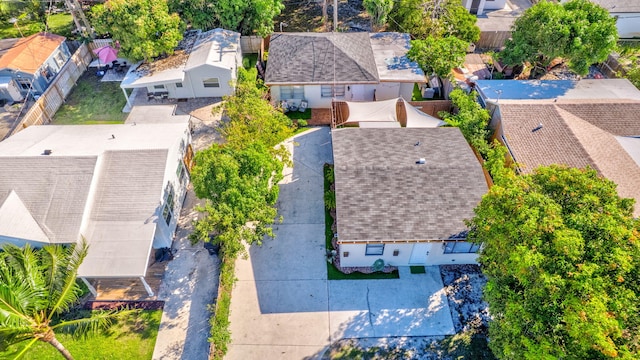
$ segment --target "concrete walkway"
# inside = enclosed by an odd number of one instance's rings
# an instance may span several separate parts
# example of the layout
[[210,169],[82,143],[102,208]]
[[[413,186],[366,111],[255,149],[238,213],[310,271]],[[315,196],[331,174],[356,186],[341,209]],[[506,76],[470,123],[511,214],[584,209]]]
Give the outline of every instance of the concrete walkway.
[[329,345],[336,339],[358,337],[419,336],[453,334],[453,325],[438,269],[429,267],[426,274],[411,275],[406,271],[401,279],[389,280],[327,281],[324,238],[323,163],[333,162],[329,128],[324,127],[311,130],[300,134],[286,144],[293,153],[294,169],[285,169],[285,177],[280,184],[279,211],[284,217],[283,223],[275,226],[276,239],[265,241],[262,247],[252,246],[247,259],[239,259],[236,264],[237,283],[233,291],[230,316],[232,340],[226,359],[314,359],[322,355]]
[[219,273],[219,263],[216,255],[210,255],[201,242],[193,246],[188,236],[192,231],[191,220],[198,215],[193,208],[198,201],[192,191],[188,191],[184,206],[181,215],[179,226],[173,246],[175,257],[168,265],[159,291],[158,298],[165,301],[164,309],[153,355],[153,359],[161,360],[207,360],[209,353],[209,319],[212,313],[208,310],[208,306],[216,298]]

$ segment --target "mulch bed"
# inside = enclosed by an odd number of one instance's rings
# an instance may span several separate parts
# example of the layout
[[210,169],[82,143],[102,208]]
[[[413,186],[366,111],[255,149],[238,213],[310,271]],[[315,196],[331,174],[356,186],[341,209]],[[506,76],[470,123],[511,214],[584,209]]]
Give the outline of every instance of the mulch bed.
[[164,301],[89,301],[84,304],[84,309],[89,310],[110,310],[126,308],[130,309],[153,310],[162,310],[164,306]]

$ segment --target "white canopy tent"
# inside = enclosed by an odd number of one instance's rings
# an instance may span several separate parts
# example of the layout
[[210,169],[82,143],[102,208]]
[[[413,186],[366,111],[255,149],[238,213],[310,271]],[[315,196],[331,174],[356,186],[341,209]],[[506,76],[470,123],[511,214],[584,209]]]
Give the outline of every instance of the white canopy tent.
[[406,127],[417,128],[429,128],[438,127],[446,124],[439,119],[424,113],[400,98],[381,101],[367,102],[345,102],[348,107],[349,114],[344,124],[355,123],[359,123],[361,127],[395,127],[400,126],[397,110],[397,105],[399,101],[405,107],[406,119]]

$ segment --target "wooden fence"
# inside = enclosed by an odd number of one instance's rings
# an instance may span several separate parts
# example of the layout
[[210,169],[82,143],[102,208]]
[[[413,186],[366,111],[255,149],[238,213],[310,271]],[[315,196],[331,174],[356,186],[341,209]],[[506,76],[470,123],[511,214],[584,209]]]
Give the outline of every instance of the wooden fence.
[[243,54],[254,54],[260,53],[262,49],[263,39],[258,36],[241,36],[240,40],[241,48]]
[[14,134],[31,125],[41,125],[50,123],[55,113],[61,106],[75,85],[78,79],[84,72],[92,60],[91,52],[86,44],[82,44],[56,76],[47,89],[31,107],[20,121],[6,136],[5,139]]
[[99,48],[105,46],[110,45],[114,42],[113,41],[112,39],[95,39],[90,43],[89,44],[89,49],[92,51]]
[[482,31],[480,35],[480,39],[475,44],[477,49],[498,49],[504,46],[505,41],[511,37],[511,31]]
[[599,70],[608,78],[615,78],[619,77],[618,74],[622,75],[626,74],[624,67],[620,64],[619,60],[619,56],[615,54],[609,54],[609,55],[606,61],[598,65]]

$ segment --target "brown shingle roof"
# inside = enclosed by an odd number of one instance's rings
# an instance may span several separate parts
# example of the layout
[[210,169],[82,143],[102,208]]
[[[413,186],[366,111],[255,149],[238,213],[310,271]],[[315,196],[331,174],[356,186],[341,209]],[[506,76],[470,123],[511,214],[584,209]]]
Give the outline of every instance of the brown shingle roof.
[[19,69],[24,72],[31,73],[35,73],[49,57],[64,41],[65,37],[49,33],[39,33],[20,40],[14,44],[14,46],[0,57],[0,69],[4,68]]
[[[523,172],[527,173],[542,165],[561,164],[581,168],[589,166],[595,169],[603,176],[615,182],[618,186],[618,191],[621,196],[636,199],[635,216],[640,216],[640,167],[617,140],[615,136],[640,136],[640,102],[600,102],[552,103],[527,100],[527,104],[500,104],[502,123],[502,131],[511,152]],[[539,130],[533,131],[539,124],[543,125]]]
[[265,80],[265,84],[281,84],[285,83],[296,84],[325,83],[377,83],[379,79],[376,65],[368,33],[276,33],[271,36]]
[[[447,239],[466,230],[464,220],[474,217],[473,210],[487,190],[487,185],[480,165],[458,128],[383,128],[377,129],[345,128],[332,131],[335,172],[336,207],[338,222],[337,230],[341,241],[381,241],[430,240]],[[426,164],[415,164],[419,158],[425,158]]]

